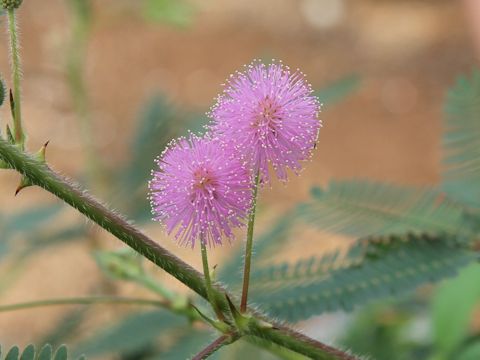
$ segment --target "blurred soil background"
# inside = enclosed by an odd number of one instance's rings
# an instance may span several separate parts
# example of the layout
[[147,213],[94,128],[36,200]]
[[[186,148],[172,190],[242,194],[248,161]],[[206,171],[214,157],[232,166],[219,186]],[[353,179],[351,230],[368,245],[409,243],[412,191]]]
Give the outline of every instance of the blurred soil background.
[[[358,74],[361,84],[357,91],[341,102],[324,107],[321,117],[324,123],[316,154],[300,177],[292,177],[287,185],[276,183],[262,192],[258,231],[297,201],[307,198],[310,187],[337,178],[365,178],[383,180],[401,184],[432,185],[439,180],[442,104],[447,90],[457,75],[471,71],[477,60],[464,10],[459,1],[315,0],[192,0],[192,20],[186,27],[144,20],[134,0],[95,0],[94,23],[89,39],[86,63],[86,76],[96,144],[104,165],[115,170],[129,157],[127,150],[142,104],[153,94],[160,91],[178,109],[201,113],[208,111],[227,76],[255,58],[268,59],[274,58],[303,71],[316,90],[350,74]],[[70,13],[64,0],[39,1],[25,0],[19,15],[24,70],[23,91],[24,120],[29,138],[28,148],[34,151],[49,139],[48,162],[53,168],[72,178],[79,178],[87,166],[81,143],[80,132],[66,78],[66,49],[70,36]],[[0,303],[5,304],[52,297],[81,296],[104,285],[101,274],[91,256],[92,240],[86,239],[41,253],[17,277],[15,284],[0,294]],[[7,345],[34,342],[53,327],[68,308],[50,308],[0,314],[0,343]],[[7,214],[36,204],[54,202],[53,196],[38,188],[27,188],[14,198],[18,175],[10,171],[1,171],[0,213]],[[271,254],[279,259],[310,256],[341,245],[349,240],[300,228],[298,234],[281,254]],[[199,254],[179,247],[163,234],[158,224],[152,222],[141,226],[159,242],[200,269]],[[85,332],[95,323],[104,324],[130,308],[99,306],[85,326]],[[118,248],[122,244],[90,224],[93,238],[105,248]],[[6,78],[9,73],[7,37],[3,32],[0,43],[0,71]],[[138,295],[139,291],[134,285],[116,285],[112,291],[119,294]],[[230,249],[229,245],[212,250],[213,264]],[[66,224],[80,217],[74,210],[66,210],[61,218]],[[177,290],[185,289],[160,271],[155,271],[159,278],[168,280]],[[3,107],[0,113],[3,127],[9,116],[7,107]],[[104,186],[91,191],[102,198],[106,191]],[[8,270],[8,263],[1,260],[0,273]]]

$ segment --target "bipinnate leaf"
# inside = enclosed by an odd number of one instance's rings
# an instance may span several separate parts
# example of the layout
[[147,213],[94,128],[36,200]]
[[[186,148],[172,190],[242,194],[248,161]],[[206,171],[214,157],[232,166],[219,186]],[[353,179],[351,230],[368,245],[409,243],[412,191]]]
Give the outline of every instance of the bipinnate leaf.
[[264,309],[274,316],[291,321],[297,321],[326,312],[341,310],[349,311],[358,306],[372,300],[384,298],[410,291],[422,284],[433,282],[454,275],[458,269],[472,261],[476,256],[469,250],[467,244],[450,235],[407,234],[402,236],[389,236],[371,237],[357,241],[344,255],[337,251],[321,257],[298,261],[292,264],[285,264],[270,266],[256,272],[252,280],[251,294],[255,303],[264,305]]
[[462,202],[466,203],[475,208],[480,208],[480,164],[480,70],[474,70],[470,78],[460,77],[453,88],[448,93],[445,106],[445,130],[443,138],[444,162],[445,167],[443,189],[451,196]]
[[349,181],[332,181],[327,188],[313,188],[311,192],[311,200],[299,207],[299,215],[310,223],[326,231],[336,232],[353,236],[357,238],[373,235],[384,235],[408,232],[444,232],[460,234],[468,237],[472,234],[466,226],[464,209],[457,204],[450,201],[441,193],[433,189],[408,187],[362,180],[353,180]]

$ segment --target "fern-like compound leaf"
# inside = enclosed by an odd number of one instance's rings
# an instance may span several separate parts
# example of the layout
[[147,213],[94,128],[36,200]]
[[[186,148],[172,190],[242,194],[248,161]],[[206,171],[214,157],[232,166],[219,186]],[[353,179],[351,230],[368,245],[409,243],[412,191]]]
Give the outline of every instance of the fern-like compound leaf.
[[471,235],[465,220],[465,210],[456,203],[450,201],[438,191],[431,189],[414,188],[374,182],[353,180],[355,181],[332,181],[326,189],[316,188],[312,189],[312,200],[299,207],[299,215],[311,223],[323,230],[341,233],[354,236],[358,238],[373,235],[383,235],[408,232],[445,232],[454,234],[462,234],[467,237]]
[[467,244],[450,235],[420,235],[411,233],[403,236],[388,236],[372,237],[360,240],[356,243],[344,254],[333,252],[322,257],[302,260],[292,264],[282,264],[260,269],[252,280],[251,293],[255,302],[266,305],[266,310],[273,315],[289,321],[297,321],[326,312],[340,310],[351,311],[354,306],[366,303],[368,301],[403,294],[422,284],[433,282],[454,275],[457,269],[469,263],[474,257],[473,253],[467,248]]
[[443,187],[446,191],[457,199],[468,204],[473,207],[480,208],[480,168],[480,70],[475,70],[469,79],[462,77],[457,80],[456,85],[448,92],[445,108],[445,131],[443,139],[443,146],[445,153],[444,162],[446,168]]

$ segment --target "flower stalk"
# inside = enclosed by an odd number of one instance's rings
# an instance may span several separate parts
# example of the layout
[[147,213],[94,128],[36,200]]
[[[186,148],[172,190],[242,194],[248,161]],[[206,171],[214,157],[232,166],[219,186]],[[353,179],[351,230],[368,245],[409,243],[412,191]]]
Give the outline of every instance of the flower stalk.
[[10,38],[10,47],[11,67],[13,83],[13,119],[14,125],[13,130],[15,143],[19,145],[23,150],[25,147],[25,134],[23,130],[22,123],[21,96],[21,68],[18,32],[15,10],[17,9],[11,8],[7,10],[8,16],[8,31]]
[[257,200],[257,196],[260,176],[259,172],[257,172],[254,183],[253,194],[253,199],[252,208],[249,217],[247,232],[247,237],[244,267],[243,282],[240,310],[243,314],[247,308],[248,296],[250,273],[253,248],[253,235],[255,219]]

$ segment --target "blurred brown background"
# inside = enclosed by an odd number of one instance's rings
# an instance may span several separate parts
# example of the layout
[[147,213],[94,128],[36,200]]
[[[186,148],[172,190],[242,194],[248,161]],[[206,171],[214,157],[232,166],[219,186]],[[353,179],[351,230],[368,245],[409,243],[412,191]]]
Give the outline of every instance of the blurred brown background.
[[[281,59],[289,66],[303,70],[316,90],[348,74],[357,73],[362,81],[359,90],[340,103],[325,107],[322,116],[324,125],[313,161],[299,178],[293,178],[286,186],[276,183],[261,194],[262,206],[259,227],[298,199],[305,198],[312,184],[324,184],[331,178],[363,177],[407,184],[435,184],[439,177],[442,104],[446,91],[457,75],[470,71],[476,62],[472,36],[463,3],[459,1],[315,0],[192,0],[193,16],[190,26],[182,27],[145,21],[130,0],[95,0],[94,25],[89,38],[86,72],[96,142],[106,165],[114,168],[125,160],[127,145],[141,104],[155,91],[162,91],[176,107],[201,112],[207,111],[228,75],[254,58]],[[70,35],[70,12],[63,0],[25,0],[19,15],[24,69],[23,94],[24,119],[29,137],[29,149],[34,151],[49,139],[48,161],[57,170],[75,179],[86,165],[65,72],[65,51]],[[1,304],[53,297],[80,296],[96,286],[101,276],[90,256],[89,241],[56,248],[54,253],[43,253],[22,272],[14,286],[0,294]],[[14,343],[23,344],[34,341],[60,317],[65,308],[0,314],[0,342],[8,346]],[[54,201],[51,195],[32,187],[13,197],[19,175],[4,170],[0,174],[0,210],[6,213],[38,203]],[[338,244],[338,238],[301,235],[304,239],[301,247],[294,243],[289,247],[289,256],[311,255]],[[188,249],[180,249],[163,235],[156,224],[148,224],[148,232],[166,246],[198,266],[199,258]],[[7,38],[3,32],[0,42],[0,71],[6,78],[9,73]],[[108,247],[119,247],[118,242],[102,232],[93,230],[95,238]],[[116,310],[98,312],[92,322],[108,321]],[[137,294],[138,290],[128,285],[115,291],[127,294]],[[9,117],[7,107],[0,111],[2,126]],[[64,216],[66,222],[79,216],[70,209]],[[215,259],[228,249],[223,248],[212,251]],[[0,262],[0,272],[8,270],[8,264]]]

